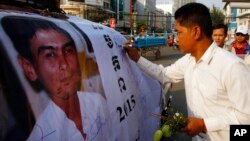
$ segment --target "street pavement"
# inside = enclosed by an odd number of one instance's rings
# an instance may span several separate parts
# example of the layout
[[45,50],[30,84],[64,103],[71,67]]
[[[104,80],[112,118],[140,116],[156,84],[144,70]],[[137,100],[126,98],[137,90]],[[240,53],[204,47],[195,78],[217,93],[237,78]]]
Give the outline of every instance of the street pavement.
[[[157,60],[154,52],[155,51],[147,51],[145,55],[143,56],[146,58],[157,64],[161,64],[164,66],[170,65],[170,64],[174,63],[177,59],[181,58],[184,54],[180,52],[181,51],[172,46],[165,46],[160,48],[161,55]],[[184,115],[187,115],[186,99],[185,96],[184,83],[182,82],[180,83],[178,83],[172,84],[172,88],[170,90],[170,95],[172,95],[172,101],[171,106],[172,104],[173,109],[178,111],[184,113]],[[177,133],[177,134],[168,139],[164,139],[161,141],[191,141],[191,137],[187,135],[184,133]]]

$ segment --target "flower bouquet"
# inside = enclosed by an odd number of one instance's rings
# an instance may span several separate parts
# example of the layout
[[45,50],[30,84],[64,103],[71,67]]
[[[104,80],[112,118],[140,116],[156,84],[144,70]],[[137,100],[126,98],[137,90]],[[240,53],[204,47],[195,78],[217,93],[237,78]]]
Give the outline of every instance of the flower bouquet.
[[180,130],[182,128],[186,126],[186,118],[183,113],[178,112],[174,112],[173,108],[167,107],[166,108],[162,114],[163,115],[159,115],[157,114],[151,113],[151,115],[161,119],[161,127],[157,130],[155,131],[154,136],[154,141],[160,141],[163,137],[168,138],[169,138],[174,134]]

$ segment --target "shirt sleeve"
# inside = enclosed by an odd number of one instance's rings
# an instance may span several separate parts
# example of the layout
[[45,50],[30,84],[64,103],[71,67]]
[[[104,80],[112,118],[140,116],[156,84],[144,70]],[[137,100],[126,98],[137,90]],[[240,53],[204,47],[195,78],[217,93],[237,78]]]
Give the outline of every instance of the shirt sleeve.
[[[228,76],[229,80],[225,82],[227,82],[227,87],[228,91],[229,99],[232,103],[234,110],[236,116],[239,121],[239,123],[244,124],[250,124],[250,89],[249,85],[250,79],[250,69],[245,63],[241,62],[236,62],[238,63],[234,63],[234,64],[230,70],[230,76]],[[248,120],[243,120],[246,118]]]
[[182,81],[184,77],[184,71],[185,66],[183,66],[184,62],[185,59],[182,58],[178,60],[173,64],[169,65],[170,66],[165,67],[161,65],[155,64],[148,60],[143,57],[140,57],[137,63],[139,67],[140,68],[145,72],[155,79],[157,80],[163,85],[169,82],[173,82],[176,83]]
[[228,113],[224,115],[219,115],[215,117],[211,117],[207,118],[204,119],[205,124],[208,131],[214,131],[229,128],[229,125],[238,124],[250,124],[250,89],[249,85],[250,79],[250,69],[247,65],[242,62],[236,62],[228,69],[225,81],[225,85],[228,96],[228,98],[231,104],[232,105],[227,108],[230,109]]

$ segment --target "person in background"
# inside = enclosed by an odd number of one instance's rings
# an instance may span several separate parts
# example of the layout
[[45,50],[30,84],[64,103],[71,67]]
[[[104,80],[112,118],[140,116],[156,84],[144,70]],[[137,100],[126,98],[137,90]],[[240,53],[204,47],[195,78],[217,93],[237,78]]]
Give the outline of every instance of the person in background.
[[222,23],[221,24],[217,24],[213,26],[213,30],[212,37],[215,42],[216,42],[217,46],[218,46],[220,47],[228,50],[225,44],[225,40],[227,36],[227,33],[228,29],[227,25],[226,25]]
[[216,141],[229,141],[229,131],[230,125],[237,124],[250,124],[250,88],[248,82],[250,82],[250,70],[245,62],[238,57],[224,49],[218,47],[212,39],[212,22],[209,10],[205,5],[198,3],[188,3],[178,9],[175,13],[175,26],[177,33],[177,40],[180,50],[186,54],[172,65],[165,67],[153,63],[140,55],[136,49],[131,47],[126,42],[124,48],[130,58],[145,72],[157,80],[163,85],[170,82],[176,83],[184,80],[185,86],[187,105],[188,112],[187,125],[181,130],[193,137],[193,140],[205,141],[209,140]]
[[174,49],[179,49],[179,47],[178,43],[176,39],[176,37],[177,36],[173,35],[174,40],[173,47],[174,45]]
[[141,32],[140,30],[139,37],[141,38],[145,38],[147,36],[145,30],[145,28],[143,27],[141,27]]
[[173,46],[174,42],[174,40],[173,36],[171,37],[172,36],[168,36],[167,40],[168,46]]
[[248,28],[246,26],[242,25],[238,26],[236,30],[234,35],[235,41],[233,41],[231,45],[232,47],[232,52],[238,56],[244,59],[245,54],[249,51],[250,48],[248,42],[247,43],[248,32]]
[[18,53],[17,59],[27,79],[31,82],[39,81],[41,85],[46,91],[51,100],[38,118],[30,135],[28,141],[40,140],[47,141],[72,140],[83,141],[92,140],[96,141],[103,140],[108,140],[112,137],[107,134],[111,128],[108,123],[108,113],[107,104],[104,98],[99,93],[79,91],[81,80],[80,65],[78,61],[78,55],[74,41],[68,32],[61,28],[51,21],[42,19],[28,17],[14,16],[7,16],[2,18],[1,22],[5,31],[12,41],[12,42]]

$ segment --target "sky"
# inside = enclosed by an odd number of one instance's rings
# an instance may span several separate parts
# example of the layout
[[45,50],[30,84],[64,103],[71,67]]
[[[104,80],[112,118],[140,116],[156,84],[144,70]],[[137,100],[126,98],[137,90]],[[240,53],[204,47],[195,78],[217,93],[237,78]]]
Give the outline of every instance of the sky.
[[221,1],[223,0],[199,0],[195,1],[201,3],[205,5],[209,8],[212,8],[213,4],[217,7],[221,8],[219,9],[223,9],[223,8],[225,4],[226,3]]

